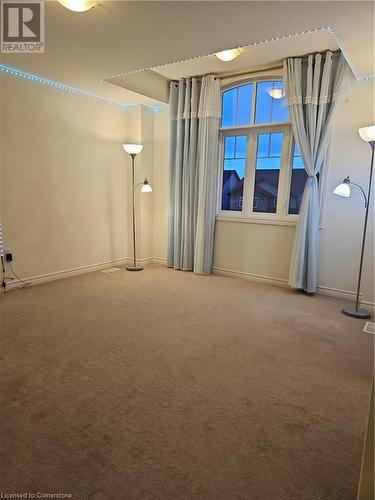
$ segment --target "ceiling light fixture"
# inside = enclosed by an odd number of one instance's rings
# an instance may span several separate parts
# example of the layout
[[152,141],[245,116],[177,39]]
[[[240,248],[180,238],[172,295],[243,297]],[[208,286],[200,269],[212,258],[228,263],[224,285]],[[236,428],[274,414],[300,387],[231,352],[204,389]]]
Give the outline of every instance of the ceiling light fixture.
[[91,0],[58,0],[60,4],[61,4],[66,8],[72,11],[77,12],[84,12],[89,10],[94,7],[94,6],[96,2]]
[[282,88],[272,87],[274,88],[269,88],[267,91],[270,96],[275,99],[281,99],[285,94],[284,90]]
[[231,49],[215,53],[215,56],[220,60],[226,62],[232,61],[240,55],[240,49],[238,48],[233,48],[235,49]]

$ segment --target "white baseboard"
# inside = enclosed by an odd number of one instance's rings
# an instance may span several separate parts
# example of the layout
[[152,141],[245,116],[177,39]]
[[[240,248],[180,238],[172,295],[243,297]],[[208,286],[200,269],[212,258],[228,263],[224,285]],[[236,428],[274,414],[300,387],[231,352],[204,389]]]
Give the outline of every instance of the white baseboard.
[[[46,274],[22,278],[22,280],[15,280],[7,284],[7,290],[11,290],[12,288],[16,288],[23,284],[23,282],[31,283],[35,285],[60,279],[102,270],[113,266],[124,265],[124,266],[129,265],[132,261],[132,257],[124,257],[99,263],[55,272]],[[137,262],[145,266],[154,263],[154,258],[152,257],[137,259]]]
[[[51,273],[23,278],[23,282],[30,282],[34,285],[59,279],[102,270],[115,265],[128,265],[133,259],[129,257],[125,257],[99,263]],[[262,283],[285,287],[288,287],[288,280],[269,276],[235,270],[213,267],[212,270],[213,274],[232,277],[243,278]],[[357,292],[323,286],[317,286],[317,293],[347,300],[353,300]],[[136,260],[146,266],[153,264],[165,264],[167,259],[159,257],[148,257]],[[7,284],[7,290],[18,287],[23,284],[18,279]],[[361,304],[373,310],[375,309],[375,303],[367,300],[361,300]]]
[[[214,274],[222,275],[224,276],[239,277],[263,283],[266,283],[279,286],[288,287],[288,280],[284,279],[250,273],[235,270],[231,270],[213,267],[212,270]],[[354,300],[357,292],[339,289],[323,286],[317,286],[317,293],[320,294],[348,300]],[[374,309],[374,302],[365,300],[361,300],[361,304],[371,309]]]
[[30,282],[34,285],[69,277],[87,273],[92,272],[99,271],[110,267],[116,265],[126,265],[130,262],[130,258],[121,258],[94,264],[88,265],[60,271],[45,274],[22,278],[22,281],[18,280],[15,280],[7,284],[7,290],[9,290],[18,287],[24,283],[22,282]]
[[[102,270],[113,266],[124,265],[124,266],[129,265],[132,261],[132,257],[124,257],[99,263],[55,272],[27,277],[22,277],[22,281],[17,279],[7,283],[7,290],[9,290],[20,287],[25,283],[32,283],[32,285],[36,285],[60,279]],[[145,266],[154,263],[154,258],[152,257],[137,259],[137,262]]]
[[166,264],[167,260],[166,258],[154,257],[152,259],[154,263],[162,264]]
[[[136,259],[137,263],[141,263],[142,265],[146,266],[153,263],[154,259],[153,257],[149,257],[145,258],[138,258]],[[127,259],[127,263],[130,264],[133,262],[133,258],[132,257],[128,257]]]
[[[323,295],[325,295],[343,299],[348,300],[354,300],[356,296],[356,292],[355,291],[351,291],[333,288],[328,287],[324,286],[318,286],[317,288],[317,292]],[[362,300],[362,296],[360,296],[361,300],[361,304],[366,306],[370,308],[374,308],[375,305],[374,302],[369,301],[365,300]]]
[[288,286],[288,281],[284,279],[251,273],[234,270],[225,269],[221,268],[213,267],[212,270],[214,274],[222,275],[224,276],[239,277],[259,282],[264,283],[280,286],[284,286],[284,287]]

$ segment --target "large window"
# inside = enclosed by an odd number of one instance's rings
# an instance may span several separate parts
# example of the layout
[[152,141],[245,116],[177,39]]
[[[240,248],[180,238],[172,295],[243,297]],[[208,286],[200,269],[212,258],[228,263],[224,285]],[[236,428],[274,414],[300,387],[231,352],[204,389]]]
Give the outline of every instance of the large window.
[[224,89],[222,95],[222,117],[220,135],[222,166],[220,212],[225,213],[241,214],[245,216],[283,219],[298,215],[305,182],[307,177],[298,151],[293,142],[287,107],[283,102],[284,89],[282,79],[255,80]]

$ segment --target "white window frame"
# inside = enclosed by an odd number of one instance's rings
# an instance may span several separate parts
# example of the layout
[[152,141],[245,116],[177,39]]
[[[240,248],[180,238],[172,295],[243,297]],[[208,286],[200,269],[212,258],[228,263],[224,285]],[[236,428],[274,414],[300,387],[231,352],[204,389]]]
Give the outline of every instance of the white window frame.
[[[249,83],[253,83],[250,125],[219,128],[219,163],[220,167],[218,179],[218,193],[217,220],[231,220],[236,219],[242,222],[276,223],[290,225],[296,225],[298,218],[298,214],[288,214],[292,169],[292,150],[293,142],[291,122],[274,122],[263,124],[255,124],[256,86],[259,81],[282,81],[281,75],[269,75],[258,77],[251,77],[222,86],[221,94],[229,90]],[[277,206],[276,213],[254,212],[253,208],[256,162],[256,153],[257,135],[263,133],[271,133],[274,132],[284,132],[282,155],[280,167]],[[248,135],[245,167],[242,211],[221,210],[224,154],[224,141],[225,137],[235,135]]]

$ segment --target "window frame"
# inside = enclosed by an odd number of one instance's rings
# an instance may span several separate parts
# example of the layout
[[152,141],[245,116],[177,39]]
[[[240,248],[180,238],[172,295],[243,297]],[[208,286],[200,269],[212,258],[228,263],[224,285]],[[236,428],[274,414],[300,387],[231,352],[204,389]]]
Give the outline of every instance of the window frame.
[[[261,76],[253,76],[221,85],[221,98],[226,91],[251,83],[253,83],[251,104],[250,125],[245,125],[219,128],[219,153],[218,200],[216,217],[220,220],[240,219],[244,222],[268,222],[292,225],[297,223],[299,214],[288,214],[292,171],[293,140],[292,129],[290,120],[283,122],[276,122],[255,124],[256,86],[258,82],[267,81],[282,81],[282,75],[269,74]],[[253,212],[254,189],[255,183],[257,138],[258,134],[280,132],[284,133],[279,177],[277,206],[276,213],[258,212]],[[226,136],[247,135],[246,157],[244,173],[243,203],[241,211],[229,210],[222,210],[222,186],[224,167],[224,142]]]

